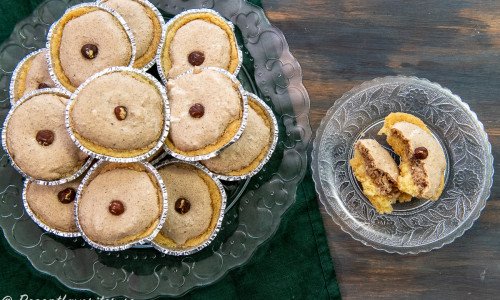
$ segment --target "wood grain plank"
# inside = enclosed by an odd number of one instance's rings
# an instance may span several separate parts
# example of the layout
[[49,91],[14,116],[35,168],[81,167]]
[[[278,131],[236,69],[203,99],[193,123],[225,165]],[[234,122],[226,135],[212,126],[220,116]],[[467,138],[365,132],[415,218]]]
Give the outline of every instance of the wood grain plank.
[[[495,182],[499,182],[500,177],[500,17],[500,0],[439,1],[339,0],[335,1],[321,0],[265,0],[263,4],[270,20],[285,33],[293,54],[299,61],[303,69],[304,81],[311,98],[311,122],[314,131],[332,104],[353,87],[376,77],[399,74],[427,78],[450,89],[468,103],[482,121],[489,136],[495,160]],[[402,256],[379,252],[363,245],[342,232],[323,208],[321,210],[342,293],[345,299],[389,298],[460,299],[492,299],[500,296],[500,185],[494,184],[491,197],[480,218],[465,235],[440,250],[414,256]]]

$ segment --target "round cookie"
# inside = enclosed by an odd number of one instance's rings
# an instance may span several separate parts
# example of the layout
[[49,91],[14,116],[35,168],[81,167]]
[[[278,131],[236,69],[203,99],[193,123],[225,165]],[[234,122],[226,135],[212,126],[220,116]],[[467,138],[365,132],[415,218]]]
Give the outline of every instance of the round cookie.
[[98,72],[110,67],[119,66],[132,66],[135,61],[136,50],[134,37],[128,26],[120,15],[113,10],[103,5],[95,4],[81,4],[68,9],[62,17],[57,22],[53,24],[49,32],[47,45],[48,51],[49,68],[53,80],[66,89],[72,92],[89,77]]
[[154,246],[160,251],[172,255],[187,255],[200,250],[208,245],[214,238],[220,227],[225,206],[226,197],[225,192],[220,182],[203,169],[193,164],[179,161],[170,161],[159,166],[158,170],[165,183],[169,197],[167,219],[160,232],[153,241]]
[[66,111],[66,125],[75,143],[85,152],[101,159],[118,162],[133,162],[147,159],[159,151],[168,133],[169,119],[170,119],[168,102],[164,87],[154,77],[141,71],[126,67],[115,67],[103,71],[93,76],[78,88],[71,98]]
[[165,22],[158,9],[147,0],[101,0],[100,3],[117,11],[122,16],[129,26],[134,35],[136,44],[136,59],[133,67],[141,69],[148,69],[153,65],[162,39],[163,29]]
[[60,185],[40,185],[26,179],[23,192],[23,204],[29,216],[41,227],[45,230],[57,235],[65,237],[72,237],[81,236],[76,224],[74,210],[74,201],[76,197],[76,192],[81,181],[76,180]]
[[70,95],[58,89],[45,89],[30,93],[20,100],[11,110],[5,120],[2,139],[3,147],[9,155],[15,168],[23,175],[41,184],[59,184],[73,180],[81,174],[90,164],[92,160],[74,144],[65,128],[64,112]]
[[25,95],[30,92],[40,89],[49,88],[54,88],[55,84],[51,78],[49,72],[46,57],[47,53],[47,49],[41,49],[27,55],[17,66],[13,73],[10,85],[10,99],[12,106]]
[[252,176],[261,170],[265,164],[270,158],[275,148],[278,138],[278,128],[276,119],[271,109],[257,96],[253,94],[247,94],[249,107],[246,128],[237,142],[222,150],[216,157],[200,162],[220,179],[230,181],[243,179]]
[[438,200],[444,188],[444,184],[446,165],[446,157],[443,149],[422,120],[410,114],[396,112],[398,113],[392,113],[385,118],[384,125],[378,134],[385,134],[387,137],[387,142],[401,158],[399,167],[400,173],[398,180],[398,188],[402,191],[414,197],[435,201]]
[[[399,171],[396,163],[388,151],[381,146],[376,140],[370,139],[359,139],[354,146],[354,156],[349,162],[355,176],[362,186],[364,194],[380,214],[389,213],[393,211],[392,205],[400,198],[401,194],[397,186]],[[412,198],[404,195],[402,199],[409,200]]]
[[166,141],[168,151],[176,158],[193,161],[215,157],[220,150],[236,141],[242,133],[246,124],[248,109],[247,98],[238,80],[222,69],[212,68],[202,68],[190,71],[168,82],[167,90],[171,107],[171,122],[169,135]]
[[160,50],[157,60],[157,64],[160,75],[166,84],[166,78],[173,78],[191,69],[196,66],[207,67],[215,67],[224,69],[231,73],[236,75],[241,67],[242,57],[241,51],[238,47],[233,24],[223,18],[215,11],[206,9],[198,10],[189,10],[176,16],[167,23],[166,28],[165,42]]
[[82,182],[77,193],[76,210],[77,225],[86,241],[93,247],[107,251],[117,251],[127,249],[134,245],[144,243],[154,238],[162,226],[165,220],[167,203],[167,193],[161,177],[155,169],[148,163],[133,163],[121,164],[102,161],[93,166]]

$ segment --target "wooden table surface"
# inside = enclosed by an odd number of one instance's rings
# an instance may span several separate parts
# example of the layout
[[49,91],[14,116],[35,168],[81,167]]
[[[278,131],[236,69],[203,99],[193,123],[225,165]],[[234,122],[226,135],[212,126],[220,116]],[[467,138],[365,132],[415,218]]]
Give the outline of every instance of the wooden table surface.
[[[400,74],[427,78],[452,90],[471,106],[485,126],[492,145],[495,161],[495,183],[499,182],[500,166],[500,1],[496,0],[422,0],[418,1],[350,0],[262,0],[270,21],[284,32],[293,54],[299,61],[303,69],[304,82],[311,99],[311,121],[314,132],[328,109],[343,93],[364,81],[383,76]],[[500,299],[500,185],[494,183],[490,200],[478,221],[461,238],[439,250],[414,256],[403,256],[376,251],[352,239],[337,226],[322,207],[322,213],[342,295],[345,299],[410,298]]]

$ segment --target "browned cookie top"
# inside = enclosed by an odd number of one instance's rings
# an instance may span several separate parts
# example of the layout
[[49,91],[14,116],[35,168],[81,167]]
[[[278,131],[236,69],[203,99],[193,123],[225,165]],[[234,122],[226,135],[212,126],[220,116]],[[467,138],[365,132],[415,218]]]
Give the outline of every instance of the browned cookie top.
[[99,76],[82,88],[76,96],[72,105],[69,116],[72,129],[77,135],[82,144],[94,152],[113,155],[107,150],[113,150],[123,153],[124,158],[129,150],[132,156],[136,153],[146,153],[158,143],[165,127],[164,102],[161,92],[152,80],[141,73],[135,73],[127,71],[116,71]]
[[208,185],[205,183],[204,179],[200,177],[196,168],[184,168],[176,164],[170,164],[160,169],[159,172],[165,182],[169,199],[167,218],[165,223],[161,231],[163,235],[170,238],[177,244],[182,245],[188,240],[201,235],[208,229],[213,215],[212,201]]
[[226,132],[230,124],[242,119],[243,104],[242,95],[231,78],[213,69],[203,69],[203,70],[184,75],[169,81],[168,86],[168,93],[171,106],[171,125],[169,138],[176,147],[183,151],[195,151],[217,143]]
[[28,183],[26,189],[26,200],[32,212],[42,223],[51,228],[64,232],[73,233],[78,232],[75,221],[74,212],[74,202],[77,190],[81,180],[76,180],[71,182],[60,185],[54,185],[50,186],[46,185],[41,185],[31,182]]
[[[272,142],[273,128],[273,123],[267,115],[265,109],[261,108],[259,103],[249,98],[250,103],[249,107],[247,123],[244,131],[238,141],[223,150],[215,157],[202,162],[208,169],[218,174],[230,175],[234,172],[238,175],[244,175],[237,172],[238,170],[248,169],[247,172],[251,171],[259,165],[260,161],[265,159],[267,153],[262,153],[269,148]],[[252,168],[247,167],[252,166]]]
[[69,177],[76,173],[86,162],[87,155],[78,149],[71,139],[65,126],[64,112],[68,98],[51,92],[47,92],[32,97],[24,101],[14,110],[6,127],[6,145],[12,158],[19,168],[34,179],[51,181]]
[[101,3],[114,9],[124,18],[134,35],[137,49],[136,56],[136,62],[133,67],[142,68],[151,62],[155,58],[161,39],[163,19],[158,19],[157,12],[153,10],[153,6],[143,0],[105,0]]
[[118,167],[100,172],[86,184],[78,201],[78,217],[81,228],[87,237],[94,242],[103,245],[117,246],[138,240],[144,237],[159,220],[163,209],[158,185],[148,172],[124,167]]
[[16,81],[14,83],[14,97],[13,102],[17,102],[20,98],[28,93],[39,89],[56,87],[50,76],[46,56],[48,50],[43,50],[35,54],[32,54],[29,58],[23,61],[22,65],[18,66],[18,70],[17,77],[12,79]]
[[92,75],[106,68],[114,66],[127,66],[131,63],[134,52],[128,33],[118,18],[109,12],[100,7],[92,6],[83,6],[67,12],[56,24],[50,37],[50,52],[52,63],[56,76],[63,86],[72,91]]

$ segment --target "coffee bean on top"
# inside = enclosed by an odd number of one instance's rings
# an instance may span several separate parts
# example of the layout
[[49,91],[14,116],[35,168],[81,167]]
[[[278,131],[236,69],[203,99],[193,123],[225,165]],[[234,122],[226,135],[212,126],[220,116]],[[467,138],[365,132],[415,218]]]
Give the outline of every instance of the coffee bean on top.
[[191,206],[190,201],[184,198],[180,198],[176,200],[175,205],[175,211],[182,215],[183,214],[187,213],[190,209]]
[[112,200],[108,208],[110,213],[117,216],[123,214],[125,210],[124,204],[119,200]]
[[39,130],[36,135],[36,139],[39,144],[43,146],[48,146],[52,144],[54,140],[54,132],[50,130]]
[[189,54],[188,59],[189,63],[194,66],[198,66],[202,65],[205,59],[204,53],[198,51],[194,51]]
[[96,45],[92,44],[87,44],[83,46],[82,45],[81,52],[82,56],[87,59],[93,59],[97,57],[98,53],[98,48]]
[[428,156],[428,150],[424,147],[418,147],[414,150],[414,155],[412,156],[416,159],[422,160],[427,158]]
[[71,188],[67,188],[62,190],[58,193],[58,198],[60,202],[64,204],[68,204],[74,201],[76,196],[76,193],[75,189]]
[[43,83],[41,83],[38,85],[38,89],[42,89],[51,88],[51,86],[47,84],[42,82]]
[[196,103],[190,107],[189,112],[190,116],[194,118],[199,118],[203,117],[205,110],[203,105],[199,103]]
[[121,121],[126,119],[128,112],[127,108],[123,106],[117,106],[116,108],[115,106],[114,112],[117,119]]

